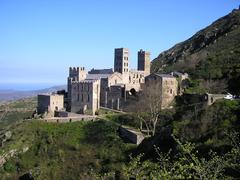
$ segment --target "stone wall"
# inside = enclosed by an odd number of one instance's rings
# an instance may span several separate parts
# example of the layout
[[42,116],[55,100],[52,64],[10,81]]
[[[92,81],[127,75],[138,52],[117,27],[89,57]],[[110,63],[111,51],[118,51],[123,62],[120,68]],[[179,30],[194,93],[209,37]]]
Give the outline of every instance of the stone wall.
[[96,117],[94,116],[83,116],[81,117],[62,117],[48,118],[40,119],[40,121],[50,122],[53,123],[67,123],[81,121],[92,121],[96,120]]
[[100,80],[86,80],[78,82],[73,82],[72,84],[72,88],[71,107],[71,112],[79,113],[84,114],[95,114],[95,112],[99,109],[100,105]]
[[38,96],[38,105],[37,110],[39,114],[46,113],[54,113],[55,110],[63,110],[64,108],[64,97],[63,95],[53,94],[41,94],[39,95]]
[[130,141],[131,143],[139,145],[144,139],[144,135],[140,132],[129,128],[124,126],[120,126],[119,128],[119,132],[121,137],[126,139]]
[[208,94],[208,92],[205,96],[207,97],[204,99],[207,99],[207,104],[208,106],[213,104],[213,103],[219,99],[225,99],[223,98],[227,95],[221,94]]
[[164,110],[164,108],[168,108],[174,100],[177,95],[178,91],[178,83],[175,77],[171,75],[159,74],[155,73],[150,75],[145,78],[145,87],[148,88],[154,87],[153,90],[155,89],[155,90],[159,92],[159,97],[161,101],[161,106]]
[[64,111],[55,111],[54,116],[55,117],[68,117],[68,112]]
[[178,83],[176,79],[177,78],[169,78],[167,77],[162,79],[162,108],[166,108],[174,101],[175,97],[176,95],[177,97],[178,87]]
[[125,97],[125,86],[123,85],[114,85],[116,86],[112,86],[108,89],[110,90],[106,92],[107,100],[107,105],[106,107],[113,109],[120,110],[118,109],[122,109],[123,102]]

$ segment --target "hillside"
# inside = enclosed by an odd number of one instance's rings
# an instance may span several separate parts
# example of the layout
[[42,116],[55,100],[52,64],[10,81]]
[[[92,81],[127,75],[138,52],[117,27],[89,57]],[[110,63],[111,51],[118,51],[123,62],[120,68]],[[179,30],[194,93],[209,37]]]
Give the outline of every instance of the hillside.
[[[199,159],[192,153],[196,153],[195,148],[191,150],[191,155],[200,163],[192,167],[192,160],[186,162],[180,155],[185,157],[185,151],[189,149],[189,144],[183,151],[179,149],[182,145],[177,141],[171,138],[171,132],[182,142],[186,144],[186,141],[195,142],[195,146],[205,157],[208,153],[209,149],[224,151],[232,148],[230,142],[222,132],[232,129],[233,130],[239,131],[239,111],[240,107],[238,101],[221,101],[208,109],[201,110],[196,114],[193,113],[193,107],[185,109],[181,108],[175,112],[163,112],[160,117],[161,121],[158,124],[157,135],[150,138],[146,138],[138,148],[134,145],[127,143],[120,138],[117,130],[119,123],[137,128],[139,127],[139,120],[131,114],[117,114],[107,113],[103,120],[84,122],[62,123],[48,123],[35,119],[29,120],[30,112],[19,112],[14,110],[25,108],[32,109],[36,104],[36,98],[31,98],[8,103],[0,107],[3,109],[12,109],[0,120],[0,162],[3,166],[0,169],[0,179],[15,179],[27,173],[31,172],[34,178],[39,179],[129,179],[135,177],[141,179],[150,175],[155,179],[160,179],[163,177],[177,179],[185,177],[191,177],[198,180],[202,173],[209,172],[203,176],[207,179],[224,175],[232,177],[240,177],[239,173],[225,173],[225,167],[233,171],[238,170],[239,166],[235,163],[239,161],[239,145],[234,150],[223,156],[214,155],[208,161]],[[172,149],[175,155],[171,162],[166,155],[160,157],[166,164],[159,164],[158,159],[160,154],[155,151],[157,147],[161,151],[167,152]],[[140,162],[141,153],[145,154],[142,160],[147,159]],[[222,169],[215,174],[215,170],[219,168],[220,164]],[[178,167],[183,166],[187,170],[183,171]],[[8,157],[6,163],[3,157]],[[163,173],[163,166],[167,167]],[[197,172],[196,168],[200,168],[200,172]],[[131,153],[134,158],[130,159]],[[230,165],[224,162],[231,163]]]
[[30,118],[32,116],[35,109],[37,105],[37,98],[35,97],[31,97],[33,98],[29,98],[21,99],[16,101],[4,103],[1,105],[0,106],[0,134],[2,129],[8,129],[7,126],[8,126],[19,121],[21,121],[24,119]]
[[[0,115],[0,179],[17,179],[25,173],[31,172],[34,178],[41,179],[96,179],[97,176],[105,176],[106,172],[111,177],[114,173],[122,170],[124,164],[129,157],[129,152],[136,146],[124,142],[118,135],[117,129],[118,125],[110,121],[102,120],[97,121],[65,123],[47,123],[37,119],[29,120],[28,118],[32,116],[32,111],[17,111],[25,108],[30,109],[36,107],[36,98],[28,98],[6,103],[0,107],[3,110],[9,109],[8,113],[1,111]],[[6,156],[8,161],[4,163],[3,163]]]
[[[128,158],[127,153],[131,148],[128,144],[124,144],[122,140],[118,136],[116,132],[117,125],[115,126],[111,123],[103,121],[89,122],[78,122],[62,124],[41,122],[37,121],[29,121],[13,126],[14,130],[11,140],[5,144],[4,149],[5,151],[16,150],[16,156],[4,164],[4,168],[0,169],[0,173],[3,179],[14,179],[28,172],[32,172],[34,178],[41,179],[96,179],[94,177],[106,173],[110,173],[121,170],[123,163]],[[22,153],[25,149],[26,153]],[[1,150],[0,153],[4,153]]]
[[178,44],[167,50],[163,52],[156,58],[152,61],[151,70],[153,72],[169,72],[174,70],[182,72],[187,72],[195,78],[208,80],[211,79],[216,80],[220,80],[225,79],[229,90],[235,94],[236,94],[236,87],[239,91],[239,87],[233,86],[229,83],[239,81],[240,53],[240,10],[235,9],[229,14],[221,18],[214,22],[209,26],[201,30],[187,40]]

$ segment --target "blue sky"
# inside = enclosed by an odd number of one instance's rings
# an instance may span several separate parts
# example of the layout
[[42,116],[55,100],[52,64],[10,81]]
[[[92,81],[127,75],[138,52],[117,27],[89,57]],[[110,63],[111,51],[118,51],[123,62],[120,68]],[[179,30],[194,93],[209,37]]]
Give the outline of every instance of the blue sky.
[[126,47],[130,49],[131,56],[130,58],[131,68],[136,68],[137,55],[137,51],[142,48],[151,52],[151,58],[154,59],[159,53],[188,38],[201,29],[207,26],[215,20],[229,13],[233,8],[237,8],[240,3],[238,0],[203,0],[199,1],[187,0],[111,0],[0,0],[0,84],[13,83],[36,83],[65,84],[69,66],[84,66],[88,69],[93,68],[111,68],[113,65],[113,56],[114,48],[121,47]]

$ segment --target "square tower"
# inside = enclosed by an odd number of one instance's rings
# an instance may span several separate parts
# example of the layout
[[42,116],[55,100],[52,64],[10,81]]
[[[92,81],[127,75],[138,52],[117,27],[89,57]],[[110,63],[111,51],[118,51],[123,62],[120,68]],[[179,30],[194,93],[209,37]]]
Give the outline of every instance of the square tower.
[[72,87],[71,106],[71,112],[85,114],[90,114],[94,115],[96,112],[100,107],[100,80],[82,80],[84,81],[74,82],[72,83]]
[[129,71],[129,50],[126,48],[117,48],[115,49],[114,58],[114,72],[118,72],[123,74],[124,73],[128,73]]
[[138,70],[140,71],[144,71],[146,76],[150,74],[150,52],[144,51],[141,49],[142,50],[138,51]]
[[69,70],[69,74],[67,83],[68,93],[68,105],[67,110],[70,111],[71,109],[70,104],[71,106],[71,102],[72,88],[72,83],[74,82],[78,82],[84,80],[85,80],[86,76],[87,76],[87,72],[84,67],[70,67]]

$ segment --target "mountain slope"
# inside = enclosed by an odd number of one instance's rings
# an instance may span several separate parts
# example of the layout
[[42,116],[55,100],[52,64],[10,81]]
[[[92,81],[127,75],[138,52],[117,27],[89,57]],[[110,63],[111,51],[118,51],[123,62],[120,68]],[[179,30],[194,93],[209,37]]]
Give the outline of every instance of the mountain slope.
[[56,91],[65,89],[66,91],[66,85],[58,85],[60,86],[55,86],[48,88],[38,90],[28,91],[23,91],[7,90],[0,90],[0,103],[3,102],[12,100],[16,100],[24,98],[32,97],[38,95],[36,94],[45,93],[49,93],[54,92]]
[[233,55],[238,52],[234,52],[240,49],[240,9],[235,9],[229,14],[219,19],[213,23],[209,26],[198,32],[193,36],[187,40],[178,44],[168,50],[163,52],[156,58],[152,62],[151,68],[152,72],[165,71],[169,71],[173,69],[183,71],[190,71],[195,68],[198,63],[205,60],[209,57],[215,56],[220,52],[224,50],[225,57],[229,54]]

